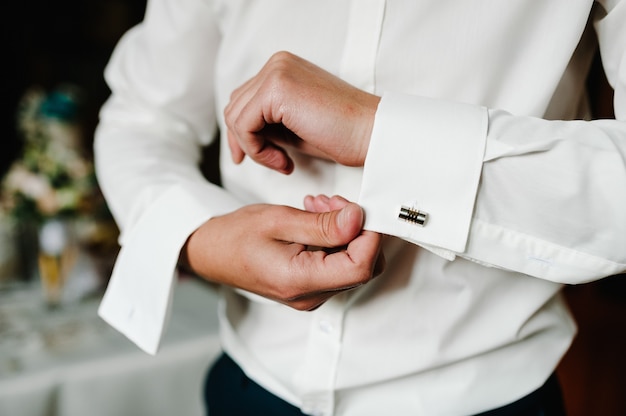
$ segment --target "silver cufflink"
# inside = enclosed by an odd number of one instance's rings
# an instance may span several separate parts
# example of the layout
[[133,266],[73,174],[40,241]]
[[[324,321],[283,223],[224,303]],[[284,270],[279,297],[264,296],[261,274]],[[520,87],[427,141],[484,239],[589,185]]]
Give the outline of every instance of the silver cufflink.
[[398,216],[398,219],[412,223],[420,226],[424,226],[426,224],[428,217],[427,213],[414,208],[410,208],[406,206],[401,206],[400,212]]

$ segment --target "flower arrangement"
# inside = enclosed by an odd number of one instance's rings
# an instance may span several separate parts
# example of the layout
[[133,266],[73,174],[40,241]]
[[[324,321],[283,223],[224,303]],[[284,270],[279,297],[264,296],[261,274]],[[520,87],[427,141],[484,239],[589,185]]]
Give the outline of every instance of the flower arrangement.
[[93,213],[99,195],[92,162],[84,153],[82,143],[82,133],[78,117],[80,102],[80,91],[73,86],[65,85],[49,92],[37,87],[28,90],[19,104],[17,116],[17,128],[23,139],[22,157],[14,162],[4,178],[0,203],[0,209],[20,222],[26,221],[40,223],[50,218],[75,217]]
[[[87,255],[103,282],[107,280],[118,249],[117,238],[119,233],[97,184],[92,158],[87,154],[80,117],[82,94],[80,89],[71,85],[62,85],[50,92],[36,87],[29,89],[23,96],[17,108],[17,129],[23,141],[21,156],[11,164],[0,185],[0,225],[9,230],[15,240],[15,244],[11,243],[10,236],[4,236],[4,243],[0,240],[0,252],[5,251],[2,244],[17,247],[14,256],[20,257],[17,266],[4,266],[0,260],[0,287],[3,279],[10,282],[13,276],[19,276],[28,281],[34,273],[33,268],[38,265],[39,274],[46,290],[46,296],[53,296],[55,302],[59,301],[61,286],[79,256]],[[50,291],[51,282],[56,282],[56,291]],[[8,258],[9,263],[16,259]]]

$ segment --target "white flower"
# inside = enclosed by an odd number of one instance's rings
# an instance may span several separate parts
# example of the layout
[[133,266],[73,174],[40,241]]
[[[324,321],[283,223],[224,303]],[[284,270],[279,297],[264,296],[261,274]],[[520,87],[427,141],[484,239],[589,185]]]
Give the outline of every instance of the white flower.
[[47,178],[29,171],[22,164],[14,164],[6,179],[7,189],[15,192],[16,191],[32,199],[36,200],[45,197],[53,192],[53,190]]

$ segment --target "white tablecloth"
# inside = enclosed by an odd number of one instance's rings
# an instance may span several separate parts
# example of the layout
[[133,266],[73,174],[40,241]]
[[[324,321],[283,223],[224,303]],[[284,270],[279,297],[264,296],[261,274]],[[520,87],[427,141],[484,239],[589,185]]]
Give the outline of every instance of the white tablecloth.
[[171,318],[160,352],[154,357],[144,353],[96,316],[98,298],[66,306],[59,310],[49,311],[44,307],[38,288],[15,289],[8,293],[0,293],[0,416],[195,416],[204,414],[202,402],[202,384],[207,368],[220,351],[217,333],[216,294],[209,286],[190,278],[179,281],[175,294]]

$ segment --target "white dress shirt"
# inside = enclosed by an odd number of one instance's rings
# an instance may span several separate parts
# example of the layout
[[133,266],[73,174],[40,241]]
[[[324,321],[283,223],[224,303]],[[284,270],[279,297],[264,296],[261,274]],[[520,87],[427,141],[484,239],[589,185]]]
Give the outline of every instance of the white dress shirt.
[[[221,337],[224,348],[260,385],[310,414],[352,416],[381,415],[459,415],[479,412],[514,401],[540,386],[553,371],[572,340],[576,328],[559,293],[562,285],[589,281],[626,270],[626,1],[614,0],[477,0],[455,1],[376,0],[150,0],[144,22],[123,36],[105,73],[113,94],[103,109],[95,141],[99,180],[122,231],[122,250],[100,310],[101,316],[148,352],[155,353],[166,321],[179,251],[189,234],[207,219],[259,201],[301,207],[305,194],[340,194],[361,204],[367,214],[365,227],[385,234],[384,249],[388,264],[384,273],[363,287],[336,296],[313,312],[299,312],[260,297],[222,288]],[[197,168],[200,147],[211,142],[218,127],[225,132],[222,113],[232,90],[257,73],[272,54],[285,49],[317,64],[358,87],[382,96],[365,165],[361,170],[295,154],[296,171],[287,177],[249,161],[234,166],[224,144],[220,160],[223,188],[207,183]],[[615,91],[615,120],[581,121],[587,113],[584,80],[596,45],[594,32],[598,38],[606,74]],[[428,213],[424,227],[397,218],[403,205]]]

